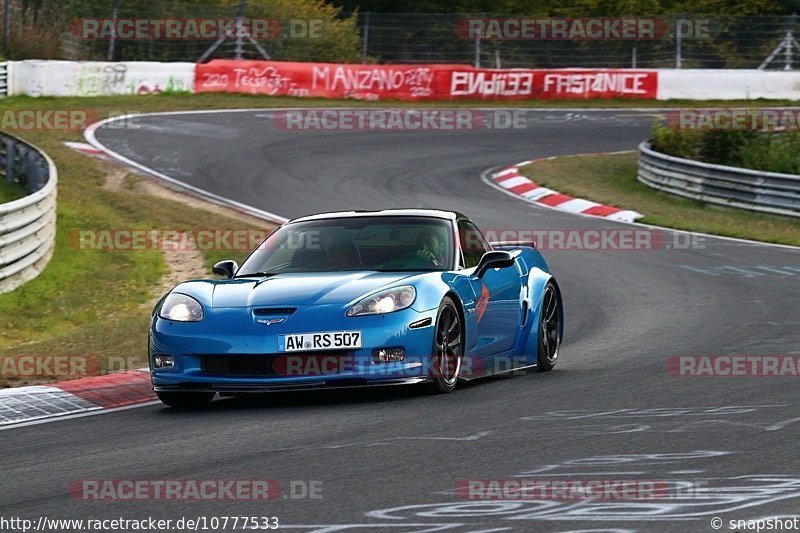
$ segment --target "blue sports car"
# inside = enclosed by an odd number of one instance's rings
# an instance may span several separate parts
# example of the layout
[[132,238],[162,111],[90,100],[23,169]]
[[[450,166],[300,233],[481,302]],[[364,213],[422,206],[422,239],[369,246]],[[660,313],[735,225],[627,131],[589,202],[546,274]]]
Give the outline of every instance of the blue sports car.
[[149,334],[149,359],[154,389],[163,404],[183,407],[207,404],[216,396],[260,392],[400,384],[425,383],[433,392],[450,393],[459,381],[530,368],[550,371],[557,361],[564,323],[560,290],[544,259],[531,243],[489,243],[470,219],[457,212],[407,209],[370,212],[340,212],[303,217],[283,224],[252,252],[240,268],[234,261],[219,262],[212,271],[223,279],[187,281],[173,288],[154,308]]

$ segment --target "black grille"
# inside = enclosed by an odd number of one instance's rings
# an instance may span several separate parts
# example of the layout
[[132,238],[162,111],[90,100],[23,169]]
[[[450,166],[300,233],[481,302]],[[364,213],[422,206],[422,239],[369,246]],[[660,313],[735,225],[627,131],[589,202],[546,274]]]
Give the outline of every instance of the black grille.
[[270,376],[274,375],[272,367],[272,357],[261,355],[226,355],[224,356],[201,356],[201,369],[203,373],[208,375],[229,376]]
[[[352,366],[354,351],[333,351],[331,352],[298,352],[275,354],[255,354],[199,355],[202,374],[213,376],[254,377],[287,376],[334,374],[338,373],[340,369],[345,371]],[[310,358],[323,358],[327,364],[320,372],[320,365],[311,364]],[[338,363],[334,368],[330,367],[330,357],[338,358]],[[291,363],[287,363],[287,358],[298,358],[300,362],[296,359]]]

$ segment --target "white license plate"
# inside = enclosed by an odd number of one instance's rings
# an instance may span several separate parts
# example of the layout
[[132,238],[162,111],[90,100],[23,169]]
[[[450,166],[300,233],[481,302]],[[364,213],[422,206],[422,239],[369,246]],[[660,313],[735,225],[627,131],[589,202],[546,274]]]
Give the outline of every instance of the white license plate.
[[333,332],[319,332],[296,334],[278,335],[278,352],[305,351],[328,350],[337,350],[358,348],[362,348],[362,335],[361,331],[337,331]]

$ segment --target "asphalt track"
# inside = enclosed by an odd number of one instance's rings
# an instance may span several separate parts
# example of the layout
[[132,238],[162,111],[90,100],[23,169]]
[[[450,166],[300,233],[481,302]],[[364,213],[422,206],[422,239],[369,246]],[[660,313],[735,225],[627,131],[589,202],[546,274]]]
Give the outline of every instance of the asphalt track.
[[[204,411],[187,413],[153,406],[0,432],[4,452],[0,458],[0,512],[2,516],[77,518],[277,515],[283,527],[305,532],[337,524],[340,530],[437,531],[712,531],[711,517],[727,520],[800,515],[800,412],[796,377],[696,378],[670,376],[665,369],[666,358],[676,355],[800,354],[800,251],[707,237],[696,248],[641,251],[550,251],[545,253],[563,288],[567,318],[566,340],[555,372],[479,382],[443,396],[426,396],[405,388],[349,392],[274,395],[260,400],[223,400]],[[527,129],[459,132],[289,132],[275,129],[270,111],[146,117],[135,121],[140,129],[100,128],[96,138],[111,150],[170,176],[225,197],[288,217],[326,210],[425,207],[461,210],[486,229],[621,229],[627,226],[532,206],[488,186],[480,176],[487,169],[541,156],[632,149],[648,134],[653,116],[627,111],[540,111],[527,113]],[[308,501],[244,502],[85,502],[69,497],[68,483],[83,479],[276,479],[286,486],[293,480],[322,481],[322,498]],[[649,500],[480,502],[459,500],[453,492],[459,480],[512,478],[523,475],[544,479],[653,480],[685,488],[683,494]]]

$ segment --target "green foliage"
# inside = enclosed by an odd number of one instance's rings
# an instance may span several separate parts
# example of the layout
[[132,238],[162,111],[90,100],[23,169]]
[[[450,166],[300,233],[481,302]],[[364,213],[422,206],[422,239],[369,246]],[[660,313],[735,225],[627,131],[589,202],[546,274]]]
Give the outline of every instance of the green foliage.
[[[65,15],[57,10],[38,9],[22,0],[11,0],[7,2],[0,3],[0,21],[5,14],[2,8],[7,7],[9,11],[10,28],[7,36],[3,36],[3,40],[7,39],[7,48],[1,55],[11,60],[20,59],[60,59],[63,29],[67,24]],[[0,23],[0,36],[5,28]]]
[[740,151],[741,165],[746,168],[761,169],[776,172],[792,174],[800,174],[800,132],[787,132],[776,134],[765,134],[755,137],[743,146]]
[[[263,44],[273,58],[279,60],[345,62],[358,60],[360,53],[361,41],[356,25],[356,17],[339,18],[340,10],[320,0],[250,0],[246,15],[251,18],[267,18],[280,20],[282,32],[290,32],[294,37],[272,40]],[[239,0],[219,0],[233,8],[239,4]]]
[[697,159],[700,149],[700,132],[692,130],[683,131],[679,131],[657,123],[652,130],[652,148],[656,151],[677,157],[692,159]]
[[444,2],[428,0],[402,2],[395,0],[333,0],[334,4],[348,11],[358,9],[362,11],[412,13],[511,13],[528,16],[536,15],[581,17],[592,16],[611,16],[635,14],[648,15],[689,13],[737,15],[760,15],[772,13],[790,14],[800,7],[795,3],[778,0],[684,0],[680,1],[662,0],[576,0],[568,2],[561,0],[459,0]]
[[[339,9],[321,0],[250,0],[243,17],[251,19],[261,18],[278,21],[283,35],[268,39],[260,39],[260,43],[273,59],[307,61],[353,61],[360,57],[360,39],[355,16],[342,16]],[[36,38],[13,43],[12,58],[34,58],[105,59],[109,43],[106,39],[90,41],[72,37],[68,33],[69,23],[86,18],[110,19],[113,13],[114,0],[64,0],[46,3],[42,0],[12,0],[12,27],[18,28],[19,36],[35,34]],[[121,0],[116,17],[123,19],[137,18],[170,19],[235,19],[239,13],[241,0]],[[121,40],[115,43],[115,60],[130,61],[142,60],[161,61],[196,61],[213,44],[213,40],[184,40],[180,41],[150,40],[143,41]],[[235,38],[229,37],[211,58],[233,58]],[[252,43],[245,42],[246,58],[259,58]]]
[[709,163],[767,171],[794,174],[800,174],[800,132],[722,131],[679,130],[657,124],[653,129],[652,140],[652,148],[656,151],[682,158],[693,159]]
[[[472,63],[475,54],[471,43],[455,35],[454,25],[465,15],[574,18],[597,17],[658,17],[672,26],[678,16],[701,20],[709,35],[683,38],[683,68],[756,68],[785,35],[787,16],[800,7],[800,0],[570,0],[473,0],[400,2],[393,0],[249,0],[245,17],[322,22],[319,38],[278,38],[259,41],[275,60],[324,61],[350,62],[360,60],[361,36],[358,19],[364,24],[366,11],[371,13],[369,48],[370,60],[384,63],[429,62]],[[668,37],[641,41],[616,40],[594,41],[493,41],[484,43],[482,54],[483,65],[500,62],[506,67],[630,67],[634,47],[639,67],[662,68],[674,66],[675,39]],[[13,58],[105,59],[108,51],[107,40],[88,41],[63,36],[69,22],[84,18],[111,18],[115,0],[10,0],[17,12],[25,12],[24,17],[12,14],[14,28],[28,26],[19,35],[35,36],[14,43],[14,52],[5,54]],[[235,18],[242,0],[120,0],[119,18]],[[115,44],[114,60],[197,61],[213,41],[182,41],[121,41]],[[212,58],[234,58],[234,44],[230,38],[217,49]],[[244,58],[261,58],[253,45],[245,42]]]

